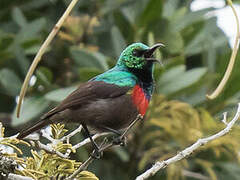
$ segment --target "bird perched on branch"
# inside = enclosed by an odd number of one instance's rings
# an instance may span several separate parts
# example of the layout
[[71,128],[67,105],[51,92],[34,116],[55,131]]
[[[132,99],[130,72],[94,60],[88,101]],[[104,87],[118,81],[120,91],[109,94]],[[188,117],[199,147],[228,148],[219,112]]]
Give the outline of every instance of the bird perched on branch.
[[85,83],[81,85],[56,107],[41,117],[40,122],[20,133],[17,138],[21,139],[34,132],[52,123],[57,123],[61,122],[66,123],[72,122],[81,124],[90,138],[95,149],[98,150],[96,143],[92,139],[88,130],[88,126],[92,127],[100,132],[113,132],[120,135],[119,130],[126,128],[139,115],[144,116],[147,110],[153,91],[153,63],[160,61],[152,57],[154,52],[154,51],[162,45],[160,43],[150,47],[141,43],[135,43],[128,46],[121,54],[115,67],[97,76]]

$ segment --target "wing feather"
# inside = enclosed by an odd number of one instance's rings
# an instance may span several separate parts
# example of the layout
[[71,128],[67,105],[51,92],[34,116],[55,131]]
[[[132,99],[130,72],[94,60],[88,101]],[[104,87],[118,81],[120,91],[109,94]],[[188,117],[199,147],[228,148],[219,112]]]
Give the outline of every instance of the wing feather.
[[107,83],[103,81],[91,81],[81,85],[74,91],[56,107],[41,117],[41,119],[45,119],[53,115],[58,112],[62,111],[66,109],[70,109],[81,108],[81,106],[82,106],[98,99],[101,99],[112,98],[120,96],[125,94],[133,87],[125,86],[120,86],[113,84]]

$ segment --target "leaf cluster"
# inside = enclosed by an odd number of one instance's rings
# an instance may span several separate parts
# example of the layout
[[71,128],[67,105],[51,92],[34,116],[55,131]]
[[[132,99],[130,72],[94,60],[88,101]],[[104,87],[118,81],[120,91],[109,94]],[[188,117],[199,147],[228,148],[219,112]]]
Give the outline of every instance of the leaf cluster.
[[[17,147],[18,144],[24,144],[30,146],[32,146],[25,141],[17,139],[13,137],[4,137],[4,129],[5,128],[1,127],[1,134],[0,145],[8,146],[15,149],[18,153],[11,154],[7,152],[3,153],[1,151],[0,158],[0,168],[1,172],[0,176],[6,176],[10,173],[20,174],[18,175],[27,176],[36,179],[63,179],[75,172],[82,163],[77,161],[61,157],[56,154],[47,152],[46,150],[37,151],[32,149],[31,152],[31,156],[22,158],[17,154],[22,154],[22,150]],[[67,131],[64,127],[64,125],[58,124],[52,124],[51,127],[52,140],[56,142],[53,144],[47,144],[47,146],[51,146],[54,150],[54,151],[58,151],[62,153],[66,153],[69,149],[74,152],[76,151],[72,149],[72,145],[59,141],[59,139],[63,137]],[[76,179],[83,180],[87,179],[92,180],[98,180],[98,178],[92,173],[88,171],[83,171],[77,175]]]
[[[144,153],[139,163],[139,169],[143,169],[149,164],[156,160],[160,161],[174,156],[177,152],[186,148],[201,138],[206,137],[212,134],[216,133],[225,128],[225,124],[220,121],[216,121],[204,108],[194,108],[189,104],[178,101],[171,100],[169,101],[160,96],[155,98],[152,105],[156,107],[148,116],[148,120],[146,124],[145,135],[141,142],[140,146],[144,152]],[[232,130],[231,134],[218,139],[202,147],[189,158],[172,165],[167,169],[166,173],[169,180],[178,178],[179,179],[184,179],[183,175],[182,175],[185,169],[192,171],[198,171],[208,176],[212,179],[217,179],[217,169],[222,162],[227,161],[239,163],[238,152],[240,147],[239,140],[240,135],[239,130],[239,125]],[[228,174],[232,173],[230,170]]]

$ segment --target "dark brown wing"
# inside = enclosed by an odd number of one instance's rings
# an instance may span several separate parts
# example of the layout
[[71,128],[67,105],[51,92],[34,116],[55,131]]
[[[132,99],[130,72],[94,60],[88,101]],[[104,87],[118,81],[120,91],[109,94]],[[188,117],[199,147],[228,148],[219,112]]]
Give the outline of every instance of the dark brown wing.
[[96,101],[98,100],[111,98],[118,97],[127,93],[131,88],[132,87],[121,87],[113,84],[109,84],[102,81],[90,81],[92,82],[88,82],[81,85],[64,100],[61,102],[62,103],[41,117],[40,121],[33,126],[24,130],[19,134],[17,138],[21,139],[34,132],[53,122],[48,118],[59,112],[63,111],[67,109],[80,109],[82,105],[83,106]]
[[90,81],[92,82],[88,82],[81,85],[74,91],[65,99],[61,102],[62,103],[41,117],[41,119],[45,119],[53,115],[58,112],[62,111],[66,109],[72,109],[79,108],[84,105],[94,101],[100,99],[112,98],[120,96],[127,93],[131,88],[131,87],[126,86],[122,87],[117,85],[106,83],[102,81]]

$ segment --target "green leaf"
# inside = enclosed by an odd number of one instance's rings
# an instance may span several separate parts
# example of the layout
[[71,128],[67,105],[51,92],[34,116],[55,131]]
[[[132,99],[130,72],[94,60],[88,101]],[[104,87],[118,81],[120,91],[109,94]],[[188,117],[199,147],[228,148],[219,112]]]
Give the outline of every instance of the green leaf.
[[100,179],[96,177],[96,175],[88,171],[82,171],[78,176],[79,178],[77,179],[82,180],[98,180]]
[[74,47],[70,49],[70,54],[71,52],[72,57],[78,66],[79,65],[81,67],[91,67],[99,69],[104,70],[104,71],[108,69],[108,66],[106,62],[106,57],[100,53],[98,52],[92,52],[85,50],[80,49],[75,47]]
[[119,56],[123,50],[126,46],[126,43],[121,33],[117,27],[115,25],[113,28],[112,26],[111,32],[113,45],[115,52],[116,56]]
[[181,53],[183,51],[184,47],[184,42],[182,37],[180,33],[181,32],[173,32],[170,30],[171,31],[167,31],[164,37],[164,41],[166,42],[165,45],[166,43],[166,48],[169,52],[173,54],[177,53]]
[[166,84],[167,84],[174,79],[184,73],[186,68],[185,65],[181,65],[174,67],[169,70],[162,75],[160,79],[160,82],[159,83],[163,85]]
[[226,178],[222,178],[220,179],[225,179],[238,180],[240,176],[240,172],[239,165],[238,163],[232,162],[228,161],[230,162],[218,163],[218,166],[222,167],[221,168],[220,177],[224,176]]
[[140,25],[144,25],[142,26],[149,24],[151,22],[157,21],[157,20],[161,18],[163,5],[163,1],[159,0],[149,0],[147,5],[146,6],[146,7],[141,15],[138,20]]
[[77,87],[75,86],[71,86],[73,87],[63,88],[55,90],[52,91],[47,93],[44,97],[45,98],[48,100],[53,101],[60,102],[64,99],[72,92],[75,90],[76,90]]
[[0,70],[0,81],[1,87],[2,85],[5,91],[4,92],[9,95],[14,96],[15,96],[19,93],[21,86],[21,80],[19,78],[12,70],[8,69],[5,68],[5,69]]
[[79,68],[79,77],[82,82],[85,82],[94,77],[102,73],[103,71],[100,70],[95,68]]
[[184,50],[186,55],[192,55],[200,53],[204,51],[208,51],[211,48],[215,48],[223,46],[223,44],[227,44],[228,40],[221,30],[216,26],[216,18],[211,18],[210,20],[209,18],[204,27],[187,45]]
[[39,45],[34,45],[29,48],[25,49],[26,56],[27,55],[35,55],[39,50],[41,46]]
[[[118,10],[130,7],[130,8],[135,9],[135,11],[137,11],[143,7],[144,7],[144,2],[145,4],[146,0],[139,0],[137,1],[133,0],[115,1],[109,0],[105,0],[104,4],[103,5],[100,9],[100,13],[103,17],[103,15],[109,14],[117,10]],[[134,14],[137,13],[137,12],[134,13]],[[81,2],[83,2],[82,0]]]
[[[149,1],[143,0],[140,0],[136,1],[131,1],[134,2],[130,5],[123,7],[125,8],[119,9],[122,10],[123,15],[127,18],[129,22],[133,25],[136,23],[137,18],[144,10],[148,2]],[[133,10],[134,8],[134,12]]]
[[186,95],[185,96],[186,99],[185,102],[194,106],[195,106],[204,102],[205,100],[206,102],[206,95],[208,92],[207,88],[205,87],[201,87],[203,88],[197,88],[200,90],[196,90],[198,91],[192,94],[190,93]]
[[32,97],[30,98],[26,98],[23,103],[22,107],[22,111],[20,114],[20,118],[17,118],[16,115],[16,107],[13,114],[12,115],[12,124],[13,126],[17,126],[19,125],[27,122],[34,118],[38,117],[49,105],[50,103],[49,101],[41,97]]
[[179,2],[178,0],[169,0],[164,3],[163,13],[163,17],[170,18],[175,12],[178,6]]
[[[188,87],[199,81],[207,71],[207,69],[205,68],[195,68],[191,70],[183,72],[182,71],[182,67],[177,67],[179,68],[172,69],[163,74],[160,79],[159,82],[158,86],[160,87],[159,90],[159,92],[164,94],[169,95],[177,92],[183,90]],[[166,77],[166,81],[165,79]]]
[[[12,35],[14,34],[7,33],[3,31],[0,30],[0,51],[8,51],[8,47],[10,46],[13,41],[14,36]],[[2,56],[0,56],[1,58],[2,61]]]
[[12,12],[12,17],[15,22],[22,28],[27,25],[27,21],[21,10],[19,8],[15,7]]
[[33,39],[37,39],[39,37],[39,33],[43,28],[45,26],[46,22],[44,18],[40,18],[36,20],[35,20],[30,23],[29,23],[22,28],[21,29],[17,35],[16,36],[14,42],[15,40],[14,44],[17,45],[15,44],[20,44],[26,41],[29,41]]
[[28,70],[28,68],[30,65],[30,64],[26,56],[22,47],[18,45],[16,45],[13,49],[12,51],[14,54],[16,58],[17,59],[13,59],[15,60],[17,65],[20,70],[21,70],[22,74],[26,74]]
[[52,72],[47,68],[45,67],[42,67],[38,68],[36,72],[37,78],[37,80],[39,80],[43,83],[47,85],[51,85],[51,83],[53,76]]
[[[204,16],[205,14],[210,12],[214,8],[210,8],[206,9],[193,12],[187,13],[186,15],[182,14],[182,16],[178,14],[175,16],[174,17],[171,22],[171,30],[174,32],[178,32],[182,30],[188,26],[194,23],[204,20]],[[182,9],[177,10],[179,11]],[[179,12],[175,12],[177,13]],[[216,24],[215,25],[216,27]]]
[[47,6],[49,5],[49,0],[42,0],[40,1],[28,1],[23,5],[25,6],[20,7],[24,10],[22,11],[30,11],[28,10],[35,11],[33,10],[38,9],[44,7],[44,5]]
[[117,147],[119,148],[114,148],[115,153],[116,153],[123,162],[128,162],[130,157],[129,156],[129,155],[126,151],[125,149],[121,148]]

